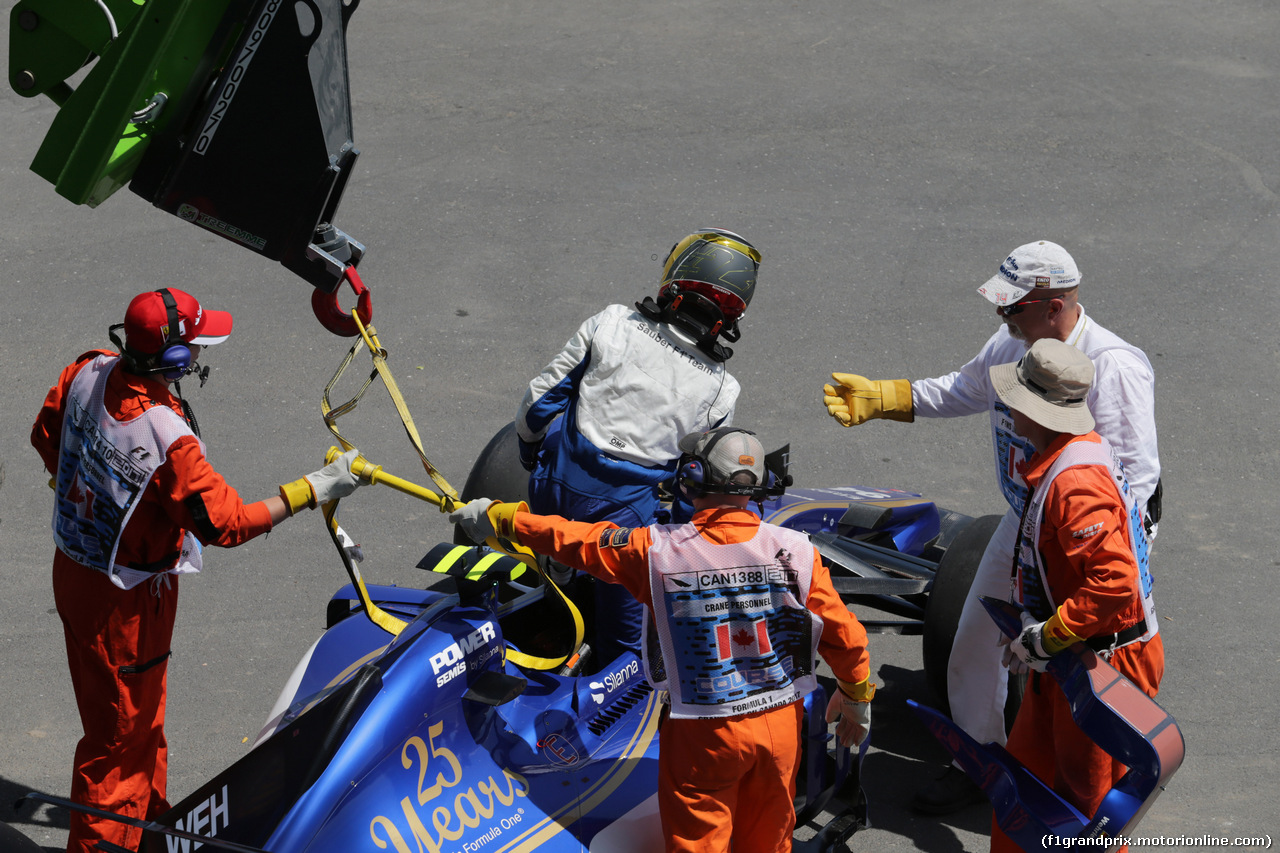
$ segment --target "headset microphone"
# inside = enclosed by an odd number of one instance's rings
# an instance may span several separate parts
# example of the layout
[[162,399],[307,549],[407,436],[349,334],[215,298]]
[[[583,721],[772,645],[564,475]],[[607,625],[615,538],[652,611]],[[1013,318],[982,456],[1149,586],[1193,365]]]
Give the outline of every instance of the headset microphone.
[[198,378],[200,382],[200,387],[204,387],[210,375],[210,367],[206,366],[201,366],[198,361],[192,363],[187,370],[187,374]]

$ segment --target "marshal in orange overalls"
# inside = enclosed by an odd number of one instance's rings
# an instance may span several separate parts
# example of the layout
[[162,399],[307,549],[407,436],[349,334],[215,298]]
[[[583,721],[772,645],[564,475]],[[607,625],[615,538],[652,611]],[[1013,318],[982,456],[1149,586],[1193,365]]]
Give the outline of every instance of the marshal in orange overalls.
[[[1124,507],[1108,469],[1095,464],[1069,467],[1054,479],[1046,496],[1038,546],[1052,597],[1065,626],[1082,639],[1115,634],[1140,623],[1144,617],[1139,578]],[[1094,814],[1105,795],[1127,769],[1086,736],[1073,722],[1065,696],[1053,677],[1032,671],[1024,698],[1008,740],[1007,750],[1053,790],[1087,816]],[[1155,697],[1164,671],[1163,642],[1158,633],[1149,640],[1121,647],[1110,656],[1110,664],[1150,696]],[[1034,491],[1068,443],[1100,440],[1096,432],[1079,436],[1062,433],[1045,451],[1032,457],[1024,477]],[[992,853],[1014,853],[1020,849],[992,820]]]
[[[262,502],[244,504],[235,490],[210,466],[195,435],[180,438],[168,447],[166,459],[138,499],[137,507],[123,532],[115,563],[156,574],[155,579],[126,590],[115,586],[105,574],[75,562],[57,549],[53,562],[53,583],[56,606],[63,622],[69,668],[84,733],[75,750],[71,800],[137,819],[152,818],[166,810],[167,746],[164,731],[167,667],[178,594],[178,576],[164,573],[176,563],[185,531],[191,531],[204,545],[233,546],[272,530],[271,514]],[[163,382],[124,372],[117,363],[108,378],[104,396],[105,410],[118,421],[131,420],[153,406],[167,406],[182,415],[182,407]],[[73,379],[90,360],[110,353],[95,351],[84,354],[64,370],[47,397],[33,427],[31,440],[51,474],[57,471],[67,392]],[[138,844],[142,830],[72,812],[68,851],[88,853],[99,838],[132,849]]]

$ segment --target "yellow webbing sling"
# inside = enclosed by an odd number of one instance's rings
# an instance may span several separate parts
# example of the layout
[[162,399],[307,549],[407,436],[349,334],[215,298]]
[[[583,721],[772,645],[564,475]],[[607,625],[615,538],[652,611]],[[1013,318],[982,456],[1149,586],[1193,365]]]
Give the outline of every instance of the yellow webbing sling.
[[[381,345],[371,324],[366,326],[354,310],[351,315],[360,335],[323,391],[321,406],[323,421],[342,446],[342,450],[333,447],[326,458],[329,462],[343,451],[354,449],[355,445],[342,436],[337,427],[337,419],[354,410],[375,378],[381,378],[389,393],[408,436],[428,475],[442,494],[388,473],[359,455],[352,465],[353,473],[370,483],[383,484],[436,506],[443,512],[451,512],[462,504],[458,494],[427,457],[412,417],[386,362],[387,351]],[[537,670],[551,670],[561,665],[581,646],[585,631],[580,611],[555,583],[548,578],[531,550],[506,541],[491,538],[485,543],[494,550],[516,558],[536,571],[553,594],[551,598],[565,609],[574,626],[574,641],[570,650],[560,657],[546,658],[508,649],[508,659],[520,666]],[[397,636],[408,624],[383,610],[373,602],[349,552],[354,543],[342,541],[346,536],[337,523],[337,500],[324,504],[323,511],[329,531],[368,618],[385,631]],[[330,403],[330,392],[363,346],[370,352],[374,368],[353,398],[337,407]]]

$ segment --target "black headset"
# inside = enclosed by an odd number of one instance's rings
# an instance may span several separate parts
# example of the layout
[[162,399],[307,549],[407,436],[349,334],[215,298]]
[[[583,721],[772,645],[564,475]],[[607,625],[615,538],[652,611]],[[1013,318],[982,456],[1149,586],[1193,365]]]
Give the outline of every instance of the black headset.
[[167,287],[154,291],[161,296],[166,308],[167,316],[166,337],[158,354],[141,353],[125,345],[116,334],[116,330],[123,328],[124,323],[109,326],[109,336],[120,350],[130,372],[139,375],[159,373],[169,380],[179,380],[189,372],[192,362],[192,354],[189,344],[181,337],[179,316],[176,301]]
[[710,431],[711,438],[702,449],[702,454],[683,453],[677,465],[676,480],[681,493],[686,499],[691,501],[706,494],[745,495],[759,502],[767,498],[781,496],[792,482],[792,478],[786,471],[789,446],[765,456],[765,482],[761,484],[741,484],[712,482],[709,477],[710,466],[707,457],[716,444],[728,435],[739,433],[755,436],[753,431],[735,427],[719,427]]

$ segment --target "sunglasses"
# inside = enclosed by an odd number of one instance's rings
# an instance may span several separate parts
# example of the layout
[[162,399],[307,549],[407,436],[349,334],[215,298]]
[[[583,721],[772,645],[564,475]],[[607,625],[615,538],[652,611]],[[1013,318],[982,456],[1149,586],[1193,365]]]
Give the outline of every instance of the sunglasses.
[[1007,317],[1016,315],[1022,312],[1027,305],[1044,302],[1049,302],[1058,297],[1052,297],[1044,299],[1022,301],[1005,306],[997,306],[996,311],[1003,317]]

